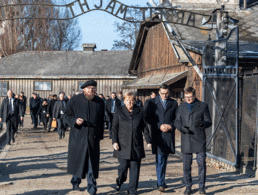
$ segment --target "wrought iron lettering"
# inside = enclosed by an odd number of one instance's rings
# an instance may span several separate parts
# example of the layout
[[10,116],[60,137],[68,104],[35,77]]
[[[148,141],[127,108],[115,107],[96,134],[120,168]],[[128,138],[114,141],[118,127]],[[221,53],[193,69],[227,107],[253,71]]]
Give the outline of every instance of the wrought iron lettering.
[[[0,21],[6,20],[19,19],[28,19],[30,18],[37,19],[67,20],[75,18],[83,14],[96,10],[101,10],[113,15],[116,17],[126,21],[135,23],[142,22],[163,22],[184,25],[205,30],[212,30],[212,26],[210,29],[204,28],[200,22],[203,17],[208,18],[206,21],[210,21],[214,13],[212,15],[208,15],[196,13],[190,11],[174,9],[175,8],[155,7],[136,7],[128,6],[116,0],[112,0],[105,2],[101,0],[97,3],[91,2],[88,0],[76,0],[66,5],[42,4],[12,4],[1,6]],[[60,9],[67,9],[66,11],[70,12],[66,18],[59,18],[53,15],[53,10],[57,7]],[[133,17],[127,17],[128,10],[133,11],[140,13],[140,17],[135,18]],[[160,15],[159,19],[153,20],[153,14]],[[49,13],[43,15],[41,9],[47,9]],[[26,9],[30,15],[26,13],[25,17],[25,13]],[[198,16],[200,20],[196,20]]]

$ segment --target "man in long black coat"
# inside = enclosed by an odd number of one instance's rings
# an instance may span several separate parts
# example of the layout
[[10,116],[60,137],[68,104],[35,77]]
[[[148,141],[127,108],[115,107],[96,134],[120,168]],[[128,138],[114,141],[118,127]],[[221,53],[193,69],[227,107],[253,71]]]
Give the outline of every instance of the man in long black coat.
[[13,93],[10,89],[7,93],[7,96],[3,101],[1,105],[0,114],[0,122],[6,122],[6,126],[7,128],[6,132],[7,136],[7,145],[10,145],[11,141],[11,139],[14,144],[15,140],[14,135],[17,130],[19,118],[18,118],[20,115],[20,120],[23,120],[24,115],[23,108],[19,100],[15,98],[14,99]]
[[115,92],[112,92],[111,97],[110,99],[106,100],[106,121],[108,121],[109,137],[111,140],[112,136],[112,131],[111,133],[112,125],[113,117],[115,113],[117,108],[121,106],[121,100],[118,99]]
[[185,89],[185,102],[180,105],[177,112],[175,123],[176,128],[181,132],[181,151],[183,154],[183,165],[184,177],[183,177],[186,187],[185,194],[191,194],[192,179],[191,176],[192,154],[195,153],[197,154],[196,157],[199,169],[199,194],[206,194],[205,190],[206,168],[206,138],[205,129],[210,127],[212,124],[208,106],[206,103],[199,101],[196,97],[195,93],[195,89],[191,87]]
[[96,95],[95,97],[97,84],[95,81],[91,80],[82,85],[81,88],[83,88],[83,93],[79,95],[72,97],[70,101],[68,102],[64,116],[65,120],[71,129],[69,140],[68,155],[68,173],[73,174],[73,177],[71,181],[74,190],[79,190],[79,184],[81,183],[81,179],[83,179],[87,176],[88,187],[87,189],[90,194],[96,194],[96,180],[98,177],[99,169],[100,147],[100,142],[103,138],[104,126],[104,116],[105,110],[104,101]]
[[38,122],[38,118],[37,114],[39,110],[42,103],[41,99],[38,97],[36,93],[33,93],[32,95],[32,99],[30,101],[30,111],[32,115],[34,125],[34,129],[37,129]]
[[169,86],[165,84],[160,86],[159,95],[155,99],[151,99],[148,104],[146,112],[146,119],[147,123],[151,126],[152,144],[152,153],[156,155],[156,166],[157,182],[159,189],[159,191],[164,192],[166,187],[165,179],[167,160],[169,154],[175,154],[175,134],[174,121],[176,116],[176,112],[178,105],[176,101],[168,97],[170,93]]

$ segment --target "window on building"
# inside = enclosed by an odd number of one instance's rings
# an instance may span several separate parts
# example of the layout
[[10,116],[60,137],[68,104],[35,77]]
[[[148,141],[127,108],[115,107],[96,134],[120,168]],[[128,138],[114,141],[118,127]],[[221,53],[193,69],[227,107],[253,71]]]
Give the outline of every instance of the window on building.
[[3,96],[1,97],[6,96],[7,96],[8,86],[8,82],[0,82],[0,96]]
[[38,82],[34,82],[34,90],[37,91],[51,91],[52,89],[52,82],[48,81],[50,82],[42,82],[36,81]]

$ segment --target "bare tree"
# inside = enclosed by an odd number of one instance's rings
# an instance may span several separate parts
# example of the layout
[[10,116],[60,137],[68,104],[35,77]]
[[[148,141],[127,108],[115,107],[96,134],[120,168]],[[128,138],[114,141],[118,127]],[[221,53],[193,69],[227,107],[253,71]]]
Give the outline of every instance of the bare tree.
[[[15,19],[2,22],[2,26],[3,30],[0,41],[0,48],[5,56],[22,51],[30,51],[53,50],[72,50],[77,47],[81,38],[81,31],[78,25],[77,19],[67,20],[34,19]],[[48,4],[52,4],[52,0],[2,0],[2,5],[6,4],[17,3],[29,3]],[[59,8],[53,8],[53,17],[58,18],[62,18],[68,15],[67,10],[62,12]],[[39,8],[39,13],[43,15],[45,14],[47,15],[49,11],[43,6]],[[27,6],[26,13],[27,17],[33,14],[33,7]],[[10,15],[14,14],[10,9],[9,12]]]

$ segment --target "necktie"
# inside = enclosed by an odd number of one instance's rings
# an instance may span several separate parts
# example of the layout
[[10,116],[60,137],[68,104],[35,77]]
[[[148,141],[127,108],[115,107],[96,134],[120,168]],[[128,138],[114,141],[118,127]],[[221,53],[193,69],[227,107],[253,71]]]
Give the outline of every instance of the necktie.
[[162,100],[162,104],[164,108],[165,110],[166,108],[166,100]]

